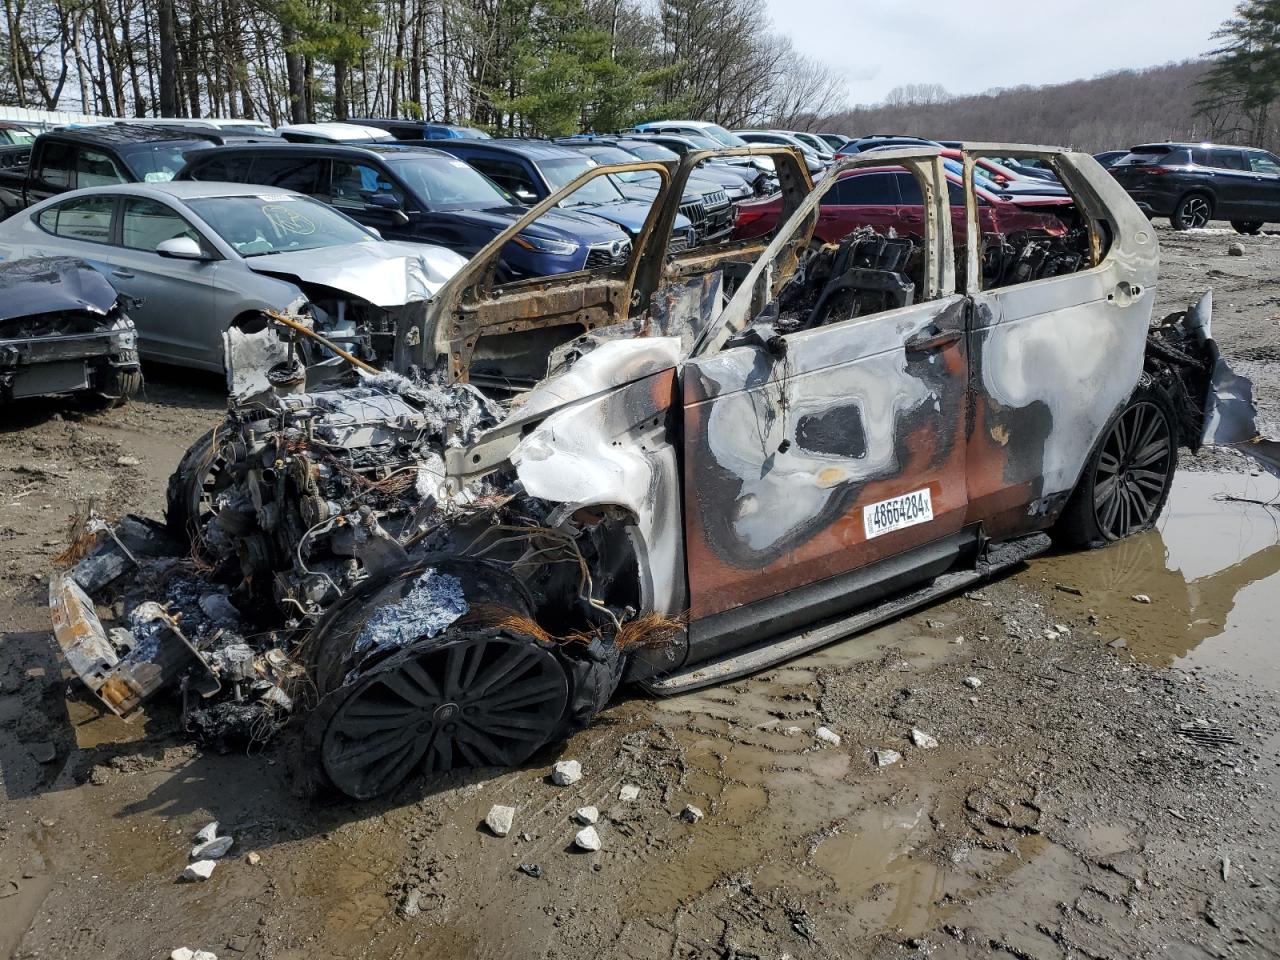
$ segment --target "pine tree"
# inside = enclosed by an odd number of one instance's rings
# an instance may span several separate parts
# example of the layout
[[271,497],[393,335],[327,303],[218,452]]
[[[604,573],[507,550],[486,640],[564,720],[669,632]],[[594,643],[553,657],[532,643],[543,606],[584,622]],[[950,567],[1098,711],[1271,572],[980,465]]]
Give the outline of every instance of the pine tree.
[[1280,0],[1244,0],[1237,7],[1234,15],[1213,34],[1213,39],[1221,45],[1210,54],[1216,59],[1200,83],[1202,94],[1196,105],[1197,112],[1209,119],[1217,136],[1229,133],[1245,137],[1254,145],[1272,140],[1271,116],[1280,94]]

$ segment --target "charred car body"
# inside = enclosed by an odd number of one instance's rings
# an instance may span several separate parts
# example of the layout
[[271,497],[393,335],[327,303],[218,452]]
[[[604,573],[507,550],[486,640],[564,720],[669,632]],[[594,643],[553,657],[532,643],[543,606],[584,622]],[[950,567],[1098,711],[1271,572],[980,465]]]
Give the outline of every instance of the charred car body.
[[[774,234],[670,253],[667,242],[687,177],[705,155],[687,155],[673,176],[661,163],[591,168],[479,252],[403,329],[399,368],[325,393],[275,393],[233,409],[225,424],[190,451],[171,486],[170,530],[109,528],[98,547],[50,588],[57,638],[78,672],[113,710],[128,712],[156,677],[185,684],[198,731],[229,726],[208,716],[249,703],[254,723],[273,729],[285,699],[315,696],[303,726],[302,769],[355,798],[388,791],[416,770],[514,764],[591,718],[624,679],[663,695],[739,676],[822,645],[980,580],[1046,548],[1048,531],[1069,544],[1101,544],[1149,527],[1164,505],[1179,446],[1201,443],[1215,358],[1204,305],[1149,332],[1158,243],[1145,217],[1092,158],[1059,150],[995,146],[965,151],[966,231],[955,238],[945,168],[936,148],[908,148],[842,161],[816,190],[793,150],[761,147],[738,152],[774,160],[785,204]],[[596,270],[498,286],[494,271],[510,237],[594,177],[653,169],[662,186],[628,260]],[[1059,265],[983,283],[986,239],[972,189],[976,157],[1011,154],[1045,159],[1076,199],[1055,249]],[[812,243],[822,197],[846,167],[902,165],[920,184],[925,225],[913,238],[859,229],[836,243]],[[124,631],[109,635],[90,602],[115,596]],[[155,554],[167,534],[192,543],[200,563]],[[1041,238],[1004,239],[1015,259],[1045,261]],[[182,663],[155,668],[158,629]],[[239,675],[243,699],[204,695]]]
[[27,397],[78,394],[109,405],[126,399],[138,391],[142,380],[138,358],[136,330],[113,286],[91,266],[73,258],[53,257],[0,263],[0,401]]

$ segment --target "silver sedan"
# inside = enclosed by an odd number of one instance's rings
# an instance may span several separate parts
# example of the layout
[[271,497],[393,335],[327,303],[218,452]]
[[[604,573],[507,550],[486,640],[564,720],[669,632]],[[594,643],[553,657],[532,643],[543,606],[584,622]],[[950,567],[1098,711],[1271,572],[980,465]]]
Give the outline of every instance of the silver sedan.
[[368,228],[325,205],[294,191],[247,185],[199,182],[118,185],[71,191],[26,209],[0,224],[0,260],[67,255],[89,262],[134,303],[129,311],[136,324],[142,357],[218,372],[224,371],[224,330],[260,326],[265,310],[296,313],[305,308],[323,325],[429,298],[467,261],[443,247],[384,241]]

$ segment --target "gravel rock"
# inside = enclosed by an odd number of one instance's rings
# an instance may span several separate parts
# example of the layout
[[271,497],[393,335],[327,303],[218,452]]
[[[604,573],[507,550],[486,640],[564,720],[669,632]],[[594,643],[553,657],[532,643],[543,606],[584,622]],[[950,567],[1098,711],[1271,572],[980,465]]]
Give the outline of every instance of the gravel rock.
[[249,852],[244,859],[246,863],[251,866],[258,866],[261,862],[261,855],[256,852]]
[[216,866],[216,860],[200,860],[188,865],[181,874],[180,880],[187,882],[197,882],[204,881],[210,878]]
[[39,763],[44,764],[52,763],[57,757],[57,751],[54,743],[50,741],[39,741],[29,745],[29,749],[33,758]]
[[933,749],[939,747],[939,741],[931,735],[914,727],[910,733],[910,739],[915,746],[922,749]]
[[1229,244],[1227,248],[1227,252],[1229,256],[1238,257],[1243,257],[1246,251],[1242,243],[1235,241]]
[[514,807],[495,804],[491,808],[486,817],[485,822],[491,832],[498,837],[506,837],[512,828],[515,811]]
[[835,746],[839,746],[841,742],[841,737],[836,733],[825,726],[821,726],[815,730],[815,738],[821,742]]
[[230,850],[234,843],[234,839],[230,836],[221,836],[201,843],[192,848],[189,855],[192,860],[215,860],[221,858]]
[[898,763],[901,759],[901,754],[895,750],[889,749],[873,750],[873,758],[877,766],[883,767]]
[[580,849],[589,852],[599,851],[602,845],[598,832],[594,826],[587,826],[576,834],[574,841],[575,845]]
[[575,760],[558,761],[554,766],[551,776],[554,783],[560,786],[568,786],[576,783],[582,779],[582,770],[580,762]]
[[625,784],[620,788],[619,795],[619,800],[629,802],[637,800],[640,793],[640,786],[632,784]]
[[195,835],[195,840],[199,843],[204,843],[217,838],[220,822],[214,821],[201,828]]
[[199,950],[195,950],[185,947],[180,947],[173,950],[170,955],[170,960],[217,960],[217,956],[213,953],[209,951]]
[[1130,598],[1135,602],[1143,604],[1149,604],[1152,602],[1150,596],[1143,594],[1135,594]]
[[680,815],[683,820],[689,823],[696,823],[702,819],[705,815],[703,811],[698,807],[690,804],[685,806]]
[[597,807],[593,806],[586,806],[578,808],[574,813],[573,817],[578,823],[587,826],[597,823],[599,819],[599,811]]
[[963,683],[971,689],[976,689],[982,686],[982,680],[975,676],[969,676],[964,679]]

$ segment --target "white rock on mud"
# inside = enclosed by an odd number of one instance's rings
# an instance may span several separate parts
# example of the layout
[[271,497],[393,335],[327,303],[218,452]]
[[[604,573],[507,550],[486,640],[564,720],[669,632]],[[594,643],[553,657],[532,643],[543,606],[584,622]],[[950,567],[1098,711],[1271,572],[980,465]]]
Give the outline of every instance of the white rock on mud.
[[209,951],[199,950],[195,950],[185,947],[180,947],[173,950],[170,955],[170,960],[217,960],[217,955]]
[[1149,604],[1152,602],[1150,597],[1145,594],[1135,594],[1130,598],[1135,602],[1142,604]]
[[192,848],[189,855],[191,860],[216,860],[226,855],[234,844],[234,839],[228,835],[224,835],[201,843]]
[[703,811],[698,807],[691,804],[685,806],[680,815],[683,821],[693,824],[699,822],[705,815]]
[[815,738],[820,741],[838,747],[841,743],[841,736],[828,728],[828,727],[822,726],[815,730]]
[[581,780],[582,770],[580,762],[576,760],[558,761],[554,766],[551,776],[554,784],[561,786],[570,786]]
[[898,763],[901,759],[901,754],[897,751],[890,749],[881,749],[873,751],[873,758],[877,766],[883,767]]
[[595,806],[585,806],[579,808],[574,812],[573,817],[579,824],[588,826],[597,823],[599,818],[599,809]]
[[913,728],[910,733],[910,739],[915,746],[922,749],[933,749],[939,747],[939,741],[931,735],[917,728]]
[[982,680],[975,676],[969,676],[964,679],[964,684],[971,689],[976,689],[982,686]]
[[216,838],[218,830],[220,825],[218,821],[214,821],[201,828],[195,835],[195,840],[199,843],[204,843]]
[[632,802],[638,799],[640,792],[640,786],[632,784],[625,784],[620,788],[619,795],[619,800],[627,802]]
[[200,860],[188,865],[183,871],[179,879],[185,882],[202,882],[210,878],[216,866],[216,860]]
[[594,826],[587,826],[576,834],[574,841],[575,845],[580,849],[589,852],[595,852],[600,850],[602,845],[598,832]]
[[486,817],[485,822],[490,831],[497,837],[506,837],[511,830],[513,823],[514,815],[516,811],[514,807],[495,804],[491,808]]

